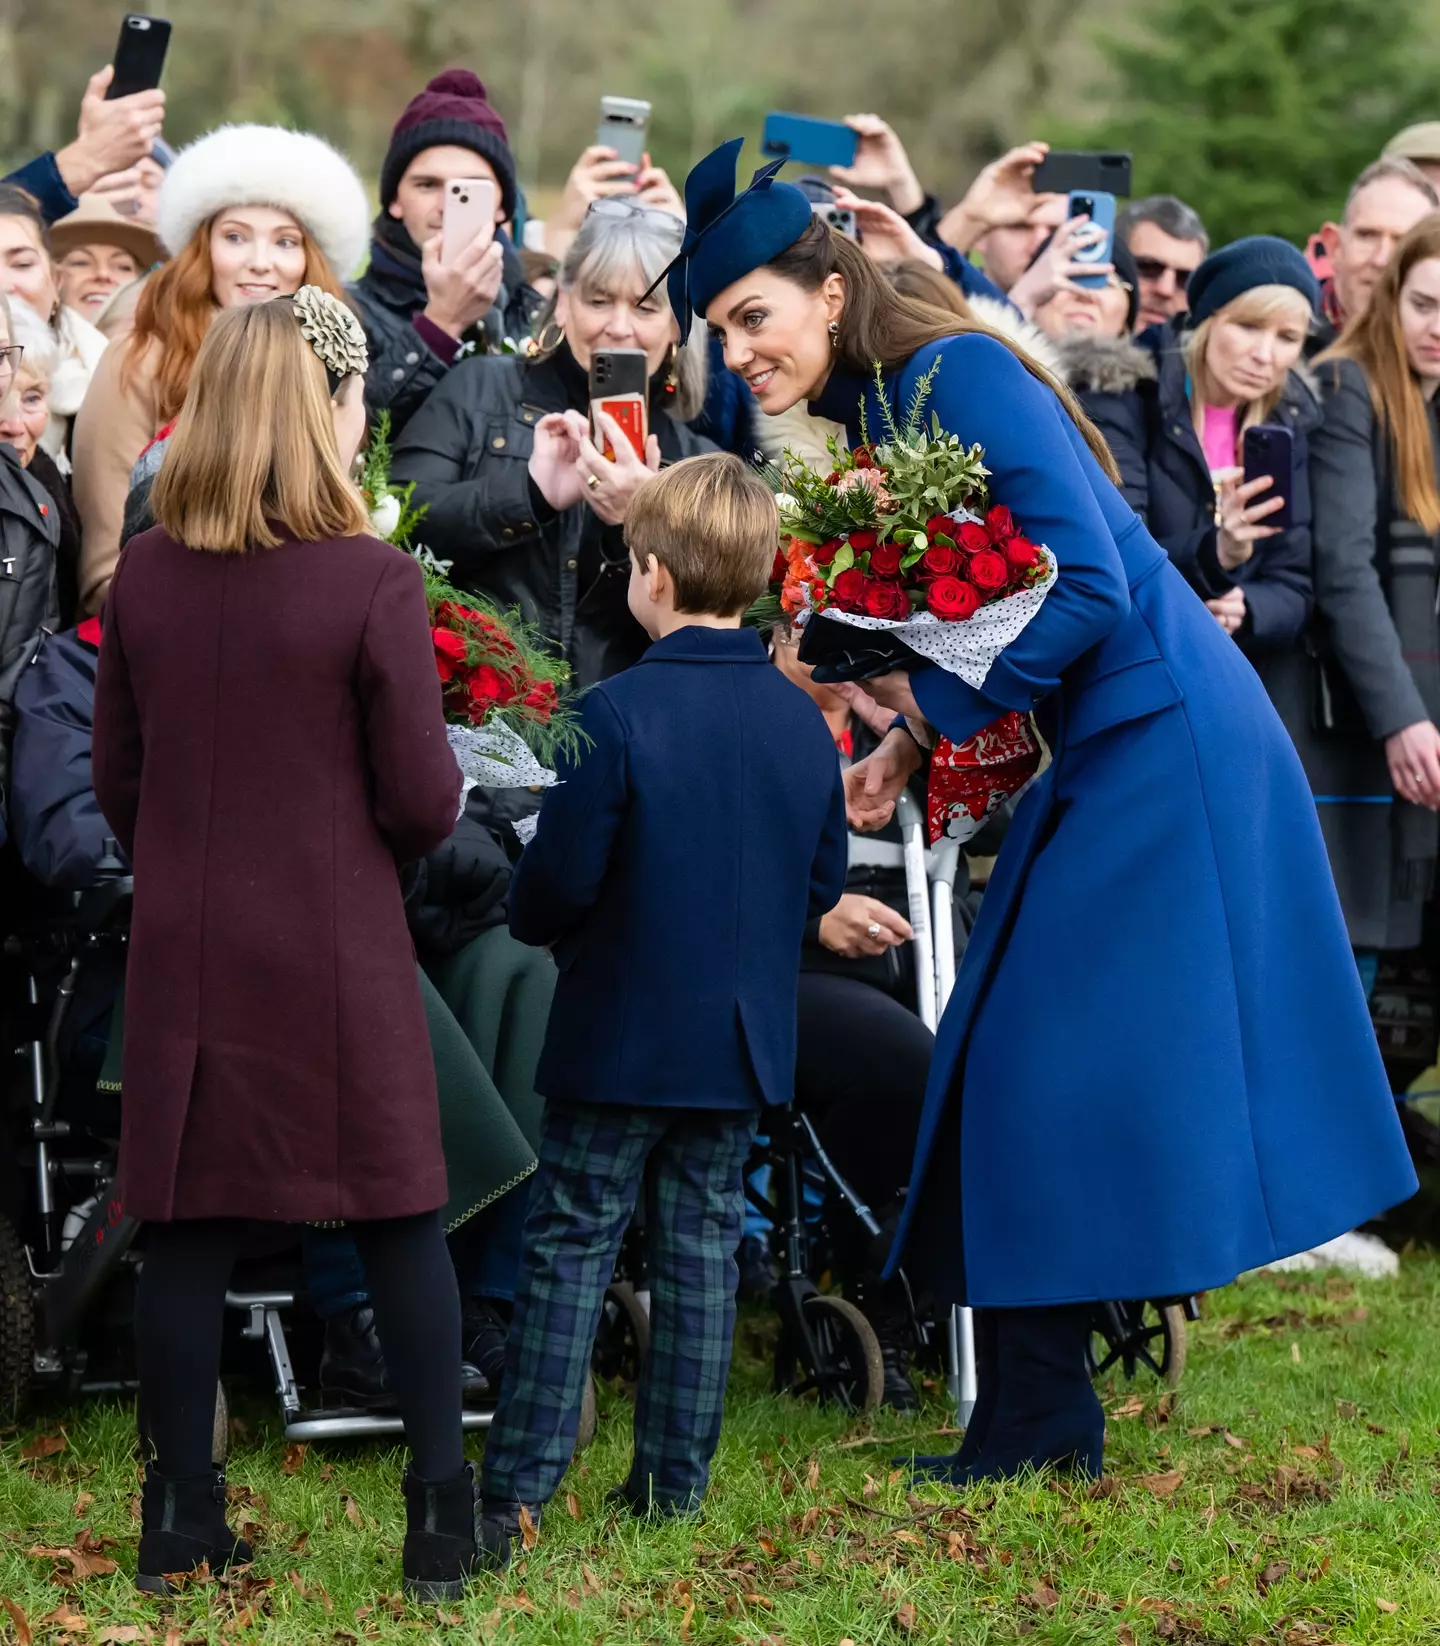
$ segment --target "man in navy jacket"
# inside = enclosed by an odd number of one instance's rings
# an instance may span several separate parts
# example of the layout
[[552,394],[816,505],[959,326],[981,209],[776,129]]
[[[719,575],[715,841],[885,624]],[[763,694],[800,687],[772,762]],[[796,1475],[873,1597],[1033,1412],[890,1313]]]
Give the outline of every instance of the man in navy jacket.
[[[636,495],[627,524],[631,609],[655,642],[635,667],[590,689],[580,719],[591,742],[549,794],[511,885],[511,931],[525,942],[552,945],[561,974],[536,1084],[548,1101],[499,1409],[486,1444],[484,1491],[488,1547],[503,1561],[525,1507],[535,1519],[568,1466],[602,1294],[649,1162],[653,1341],[636,1403],[634,1464],[615,1497],[636,1512],[687,1513],[700,1505],[718,1435],[731,1343],[744,1169],[760,1105],[789,1102],[794,1074],[798,965],[806,918],[832,909],[843,891],[848,848],[835,746],[814,703],[770,665],[760,637],[739,619],[766,584],[778,540],[775,502],[761,481],[733,455],[714,453],[676,464]],[[563,415],[539,426],[536,438],[565,440]]]

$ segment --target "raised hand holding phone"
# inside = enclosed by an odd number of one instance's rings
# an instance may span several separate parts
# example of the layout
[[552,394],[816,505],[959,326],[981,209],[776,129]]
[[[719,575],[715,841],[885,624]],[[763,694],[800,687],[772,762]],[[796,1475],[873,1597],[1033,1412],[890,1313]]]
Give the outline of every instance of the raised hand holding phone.
[[101,177],[133,167],[150,152],[163,127],[166,94],[157,88],[117,99],[108,96],[115,79],[115,70],[108,65],[90,77],[80,108],[76,139],[55,154],[57,168],[68,190],[76,197],[89,191]]
[[1216,523],[1218,528],[1216,546],[1217,559],[1226,571],[1234,571],[1251,559],[1257,543],[1276,534],[1279,528],[1265,523],[1268,517],[1277,514],[1285,505],[1284,497],[1271,495],[1258,502],[1262,494],[1272,490],[1272,479],[1267,473],[1242,484],[1243,472],[1239,467],[1221,471],[1214,477],[1217,499]]
[[459,340],[470,327],[480,322],[495,304],[503,281],[503,247],[495,238],[495,185],[487,180],[454,180],[447,186],[442,230],[422,247],[422,274],[427,290],[426,318],[448,336]]
[[[598,432],[613,457],[608,459],[586,432],[581,440],[577,469],[583,476],[582,499],[605,524],[623,525],[634,495],[659,471],[661,459],[658,438],[652,433],[646,439],[643,458],[635,449],[628,434],[603,408],[595,406],[593,413]],[[577,412],[564,414],[582,428],[585,422]]]

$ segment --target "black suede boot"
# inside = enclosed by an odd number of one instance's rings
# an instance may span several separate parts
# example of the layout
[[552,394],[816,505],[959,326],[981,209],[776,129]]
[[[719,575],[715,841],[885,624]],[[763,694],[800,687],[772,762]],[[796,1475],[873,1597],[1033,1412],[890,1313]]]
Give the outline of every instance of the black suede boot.
[[951,1478],[957,1470],[965,1470],[973,1463],[983,1443],[996,1406],[999,1388],[998,1328],[994,1310],[976,1310],[972,1315],[975,1352],[977,1392],[975,1405],[956,1454],[915,1456],[912,1460],[896,1459],[897,1464],[909,1461],[917,1477]]
[[467,1581],[484,1569],[501,1570],[508,1560],[508,1544],[501,1551],[488,1537],[482,1519],[474,1464],[468,1462],[457,1476],[443,1482],[426,1482],[408,1467],[402,1485],[407,1511],[407,1529],[402,1552],[403,1589],[409,1597],[423,1603],[459,1600]]
[[250,1547],[234,1535],[225,1519],[226,1483],[224,1471],[218,1468],[198,1477],[172,1478],[161,1475],[153,1465],[148,1466],[142,1492],[142,1532],[138,1553],[136,1585],[143,1592],[167,1595],[176,1592],[168,1578],[194,1572],[204,1565],[214,1574],[232,1565],[247,1565],[254,1558]]

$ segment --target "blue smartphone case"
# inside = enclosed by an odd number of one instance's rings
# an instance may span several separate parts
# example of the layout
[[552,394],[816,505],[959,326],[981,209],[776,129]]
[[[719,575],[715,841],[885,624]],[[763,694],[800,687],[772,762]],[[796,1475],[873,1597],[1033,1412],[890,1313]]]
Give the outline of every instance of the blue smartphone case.
[[773,111],[766,115],[762,138],[762,151],[768,159],[779,158],[815,166],[853,166],[858,146],[858,133],[845,124],[791,113]]
[[[1106,263],[1111,261],[1111,247],[1116,214],[1116,198],[1113,194],[1100,191],[1072,191],[1069,197],[1067,218],[1083,215],[1089,216],[1093,225],[1104,231],[1104,238],[1076,255],[1075,261],[1083,263]],[[1074,276],[1075,284],[1090,289],[1103,289],[1109,277],[1105,274]]]

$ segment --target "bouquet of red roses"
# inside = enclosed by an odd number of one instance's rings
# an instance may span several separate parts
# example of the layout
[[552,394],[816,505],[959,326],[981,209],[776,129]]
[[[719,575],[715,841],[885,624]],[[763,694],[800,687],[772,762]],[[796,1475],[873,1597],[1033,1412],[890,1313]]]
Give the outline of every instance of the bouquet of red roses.
[[[901,666],[910,651],[960,676],[978,690],[995,659],[1037,613],[1058,574],[1053,554],[1027,537],[1007,506],[991,496],[981,446],[967,446],[923,415],[939,360],[918,383],[903,423],[896,421],[883,388],[879,398],[886,425],[878,440],[862,425],[862,444],[849,452],[830,442],[831,469],[823,473],[788,452],[770,475],[779,497],[782,544],[772,572],[781,613],[803,630],[801,661],[819,661],[821,637],[810,626],[840,624],[857,633],[847,655],[877,660],[865,673]],[[931,762],[930,835],[966,839],[1036,772],[1041,750],[1027,716],[1010,712],[959,746],[941,738]]]

